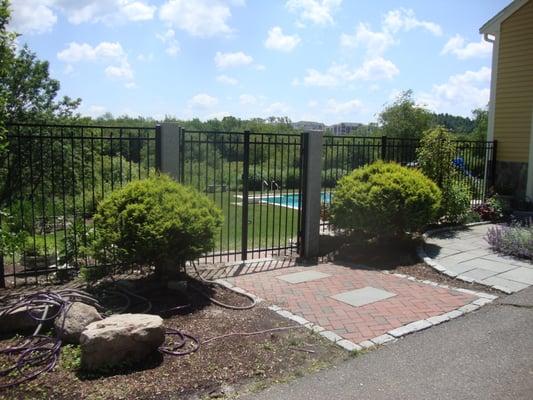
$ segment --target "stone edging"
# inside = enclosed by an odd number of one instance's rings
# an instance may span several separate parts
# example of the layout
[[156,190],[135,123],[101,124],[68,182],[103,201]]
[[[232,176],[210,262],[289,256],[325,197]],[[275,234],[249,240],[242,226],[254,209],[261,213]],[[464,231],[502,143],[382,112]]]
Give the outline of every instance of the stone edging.
[[[390,343],[395,341],[399,338],[457,318],[470,312],[478,310],[482,306],[492,302],[499,297],[483,292],[476,292],[471,290],[451,287],[447,285],[443,285],[427,280],[420,280],[413,277],[401,274],[384,271],[382,273],[395,276],[399,278],[406,279],[420,283],[451,290],[476,296],[478,298],[470,303],[444,314],[413,322],[391,330],[384,334],[374,338],[357,343],[358,344],[343,338],[334,332],[328,330],[276,305],[271,305],[268,308],[283,317],[295,322],[320,335],[348,351],[359,351]],[[222,285],[232,289],[237,292],[249,295],[259,303],[264,300],[224,280],[216,280]]]
[[[461,228],[456,226],[454,227],[447,227],[434,229],[426,231],[422,236],[423,243],[418,246],[416,250],[418,256],[424,263],[438,271],[452,278],[460,280],[471,284],[473,280],[458,274],[448,269],[427,255],[424,247],[429,236],[435,233],[457,230],[455,229]],[[514,293],[506,288],[496,285],[487,285],[477,281],[476,283],[498,290],[507,294]],[[491,224],[493,222],[478,222],[462,225],[467,227]]]

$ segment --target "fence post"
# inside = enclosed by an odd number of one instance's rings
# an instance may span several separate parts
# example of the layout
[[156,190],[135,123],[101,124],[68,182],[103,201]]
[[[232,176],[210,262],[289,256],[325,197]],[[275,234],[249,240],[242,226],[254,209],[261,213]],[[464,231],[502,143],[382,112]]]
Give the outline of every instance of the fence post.
[[303,177],[302,198],[302,216],[301,241],[300,256],[305,259],[312,259],[317,257],[319,253],[320,233],[321,188],[322,154],[323,136],[323,132],[305,132],[303,136],[304,140],[302,144],[303,148],[303,171],[301,171]]
[[160,172],[168,174],[178,182],[180,179],[180,173],[179,169],[180,163],[179,157],[180,153],[180,132],[181,128],[175,123],[167,122],[159,124],[156,130],[156,166]]
[[491,184],[495,189],[496,183],[496,167],[497,147],[497,140],[493,140],[492,152],[491,165]]
[[5,288],[5,274],[4,261],[4,257],[2,253],[0,253],[0,288]]
[[250,140],[250,131],[244,131],[243,158],[243,173],[242,177],[243,183],[242,216],[241,241],[241,257],[242,261],[247,261],[248,234],[248,211],[249,201],[248,197],[249,193],[249,162]]
[[384,161],[386,160],[387,154],[387,136],[382,136],[381,139],[381,160]]

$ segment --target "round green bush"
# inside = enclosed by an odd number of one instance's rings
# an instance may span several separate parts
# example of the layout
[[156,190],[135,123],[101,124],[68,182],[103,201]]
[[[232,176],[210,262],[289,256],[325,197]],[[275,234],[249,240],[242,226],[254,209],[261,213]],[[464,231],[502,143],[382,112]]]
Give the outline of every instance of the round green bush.
[[436,218],[440,206],[441,192],[434,182],[417,170],[403,167],[398,164],[379,161],[370,165],[357,169],[340,179],[331,204],[332,223],[337,228],[346,230],[350,232],[359,232],[373,238],[380,237],[396,237],[419,231]]
[[180,185],[167,176],[163,175],[146,179],[134,181],[114,191],[98,205],[94,220],[96,239],[93,245],[95,256],[98,261],[126,266],[131,265],[147,265],[156,267],[156,273],[170,274],[175,273],[186,261],[195,259],[214,248],[215,235],[222,222],[221,212],[212,201],[192,188]]

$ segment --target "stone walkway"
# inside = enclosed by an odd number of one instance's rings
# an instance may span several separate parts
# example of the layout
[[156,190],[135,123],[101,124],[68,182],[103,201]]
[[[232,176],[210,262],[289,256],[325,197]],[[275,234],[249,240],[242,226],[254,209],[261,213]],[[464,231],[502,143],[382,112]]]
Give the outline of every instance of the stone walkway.
[[248,271],[246,267],[230,272],[223,278],[229,283],[273,304],[272,309],[282,315],[304,325],[348,349],[358,349],[384,343],[406,334],[433,326],[472,311],[493,300],[493,296],[462,289],[454,289],[427,281],[420,281],[403,275],[386,273],[355,265],[322,264],[310,267],[300,266],[290,266],[283,268],[277,268],[271,264],[253,263]]
[[427,235],[424,247],[425,254],[424,261],[445,274],[469,282],[475,282],[492,287],[507,293],[512,293],[523,289],[533,284],[533,264],[510,257],[499,255],[492,251],[484,238],[489,228],[496,225],[490,224],[469,226],[458,230],[438,231]]

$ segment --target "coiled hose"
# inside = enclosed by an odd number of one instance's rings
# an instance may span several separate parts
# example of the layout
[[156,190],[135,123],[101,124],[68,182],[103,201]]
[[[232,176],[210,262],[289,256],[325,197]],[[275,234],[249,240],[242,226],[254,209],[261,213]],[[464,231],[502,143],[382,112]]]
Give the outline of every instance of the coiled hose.
[[41,374],[54,368],[58,360],[62,341],[57,337],[50,337],[39,334],[45,322],[53,320],[64,311],[68,304],[76,301],[91,305],[100,310],[102,309],[97,300],[85,292],[75,289],[63,289],[55,291],[42,291],[20,297],[11,296],[3,299],[4,305],[0,306],[0,317],[19,311],[24,310],[30,318],[37,322],[37,326],[33,334],[27,338],[21,338],[13,345],[5,349],[0,349],[0,354],[16,357],[16,360],[11,365],[0,370],[0,378],[5,378],[5,382],[0,381],[0,389],[12,387],[35,378]]

